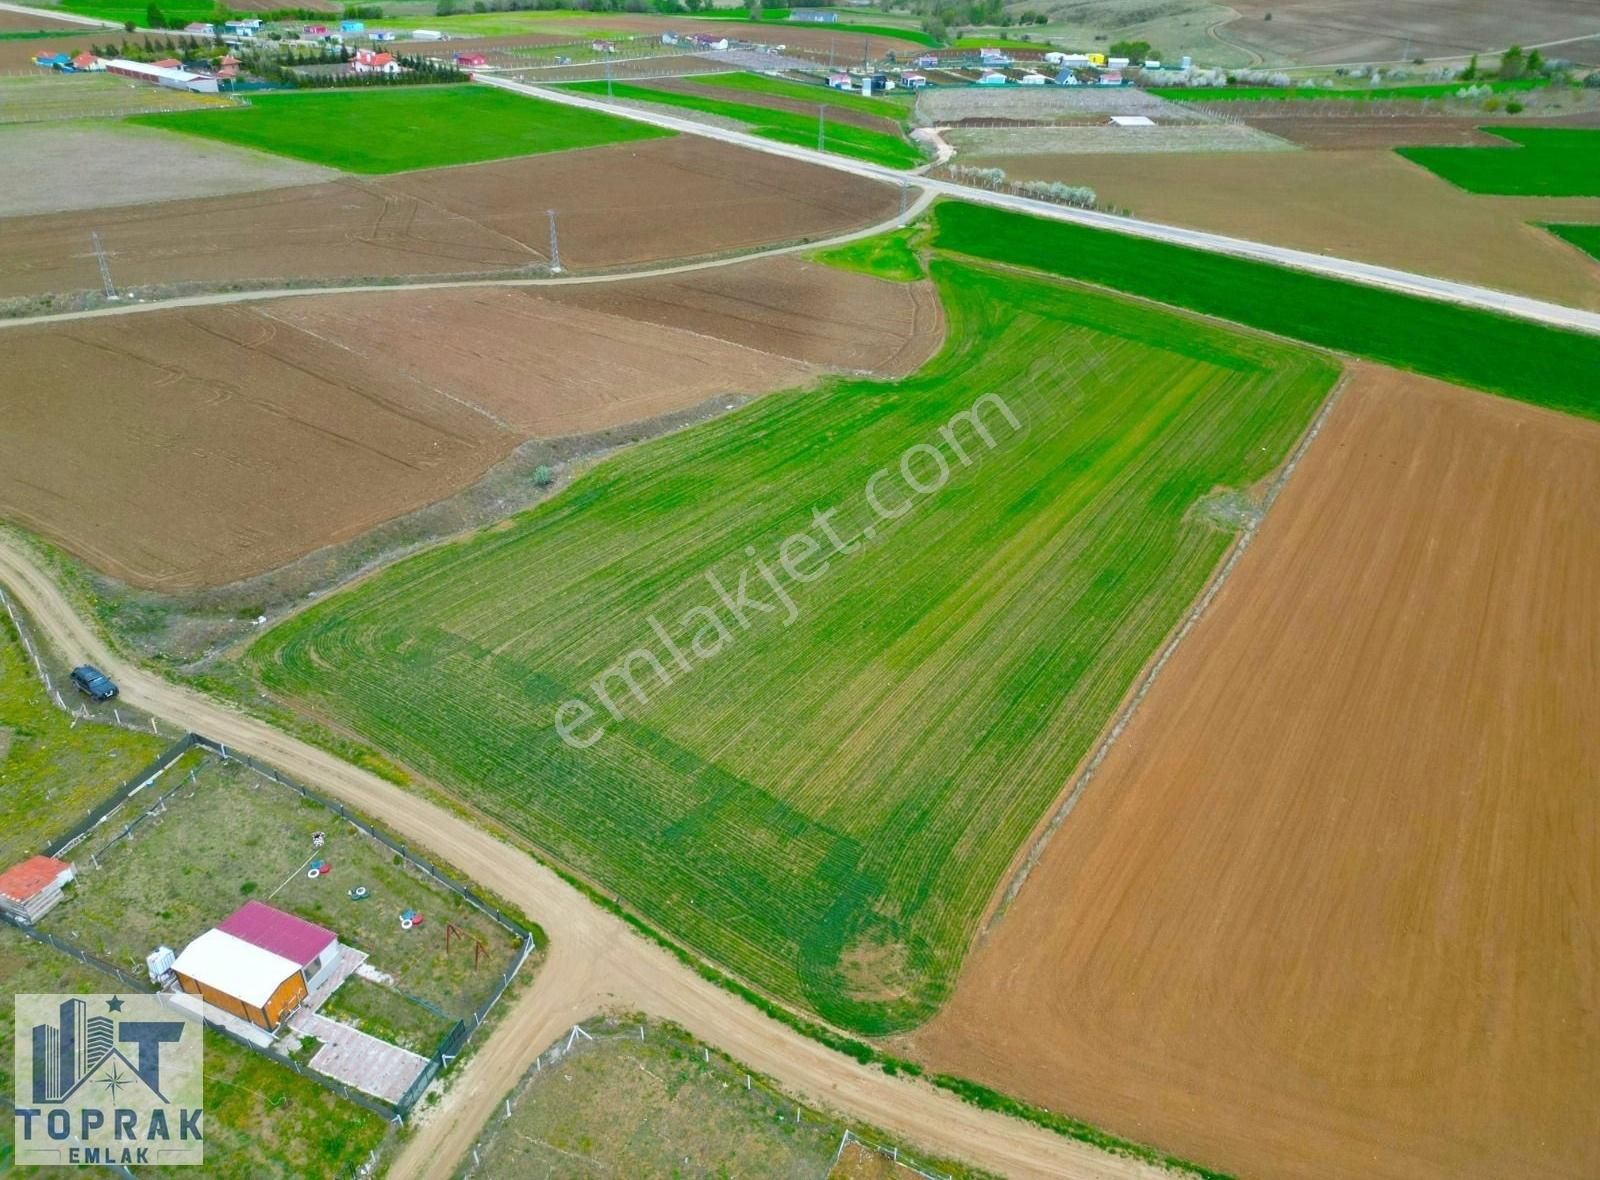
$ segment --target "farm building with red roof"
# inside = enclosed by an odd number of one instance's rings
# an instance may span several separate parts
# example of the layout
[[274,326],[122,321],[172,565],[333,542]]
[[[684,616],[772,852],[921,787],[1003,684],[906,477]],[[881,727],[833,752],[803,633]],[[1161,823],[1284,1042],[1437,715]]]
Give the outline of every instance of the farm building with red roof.
[[21,862],[0,874],[0,909],[25,924],[33,924],[61,901],[63,887],[74,879],[75,871],[69,863],[48,856],[38,855]]

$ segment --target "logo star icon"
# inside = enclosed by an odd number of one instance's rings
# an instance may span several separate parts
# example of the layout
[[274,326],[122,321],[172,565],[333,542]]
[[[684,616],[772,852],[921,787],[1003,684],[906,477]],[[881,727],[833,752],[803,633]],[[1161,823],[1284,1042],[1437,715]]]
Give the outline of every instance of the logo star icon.
[[124,1005],[124,1001],[121,1000],[119,996],[114,996],[107,1002],[107,1006],[110,1011],[120,1013]]
[[111,1102],[115,1104],[120,1088],[131,1085],[131,1080],[128,1076],[123,1074],[117,1065],[113,1064],[109,1070],[99,1080],[111,1094]]

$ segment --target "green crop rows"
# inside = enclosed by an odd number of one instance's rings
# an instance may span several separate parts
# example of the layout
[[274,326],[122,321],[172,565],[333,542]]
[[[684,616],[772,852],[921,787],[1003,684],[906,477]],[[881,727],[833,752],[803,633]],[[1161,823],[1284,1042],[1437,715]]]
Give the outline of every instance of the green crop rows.
[[1549,224],[1544,227],[1551,232],[1587,253],[1600,261],[1600,224]]
[[1514,147],[1479,147],[1433,146],[1396,148],[1397,152],[1460,188],[1480,194],[1544,196],[1600,196],[1600,130],[1588,129],[1496,126],[1481,128],[1518,146]]
[[[567,83],[568,89],[594,95],[659,104],[703,113],[747,124],[752,134],[787,144],[816,148],[818,141],[818,116],[689,94],[660,90],[638,85],[598,82]],[[824,148],[837,154],[897,168],[910,168],[924,162],[918,149],[901,136],[826,119]]]
[[1600,390],[1592,376],[1600,370],[1600,337],[1257,262],[1091,228],[959,203],[941,203],[934,208],[940,248],[1079,279],[1540,405],[1592,418],[1600,418]]
[[134,122],[209,138],[360,173],[377,174],[498,159],[660,137],[672,133],[598,111],[584,111],[477,85],[432,87],[372,88],[258,95],[247,108],[135,118]]
[[[1060,791],[1143,664],[1197,594],[1230,539],[1190,511],[1216,489],[1250,487],[1280,462],[1334,378],[1334,365],[1316,354],[1064,285],[935,261],[952,343],[917,376],[893,384],[841,379],[813,392],[773,395],[741,411],[616,456],[507,528],[409,559],[265,634],[247,658],[268,688],[333,718],[436,779],[691,946],[774,994],[859,1031],[884,1032],[923,1020],[946,994],[982,911],[1019,844]],[[949,483],[917,501],[897,473],[875,485],[886,508],[915,505],[891,522],[867,507],[868,480],[916,444],[944,446]],[[756,576],[755,556],[776,571],[780,543],[804,531],[822,548],[792,584],[793,616]],[[985,392],[999,391],[1021,429],[987,406],[992,451],[967,423],[944,428]],[[637,661],[644,700],[607,672],[638,648],[650,650],[671,682]],[[710,587],[709,570],[737,602],[741,570],[771,613],[732,607]],[[585,748],[564,743],[555,724],[574,700],[594,714],[568,730]],[[606,683],[623,719],[606,713],[595,681]],[[812,510],[824,510],[843,548],[824,537]],[[911,466],[928,483],[933,461],[925,450]],[[663,632],[691,657],[682,665],[659,640]]]

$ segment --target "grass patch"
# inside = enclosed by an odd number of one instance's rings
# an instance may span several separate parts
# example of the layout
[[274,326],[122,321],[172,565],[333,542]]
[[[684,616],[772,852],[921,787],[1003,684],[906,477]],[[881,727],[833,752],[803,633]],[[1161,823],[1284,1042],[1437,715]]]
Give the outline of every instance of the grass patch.
[[[158,944],[179,949],[252,897],[330,928],[347,944],[369,953],[371,966],[394,977],[395,986],[458,1019],[485,1001],[517,949],[514,940],[499,926],[408,864],[395,864],[397,854],[343,822],[334,813],[284,787],[261,780],[237,764],[193,755],[194,785],[172,797],[163,813],[145,821],[130,837],[106,848],[104,836],[92,837],[78,852],[79,884],[72,897],[43,920],[40,927],[72,941],[130,971],[141,971],[145,955]],[[320,854],[333,864],[333,875],[313,880],[304,875],[315,830],[327,834]],[[471,945],[464,937],[445,947],[448,922],[484,940],[487,949],[476,966]],[[421,911],[428,921],[412,931],[401,930],[397,917],[404,907]],[[159,782],[161,792],[181,782],[192,767],[186,760]],[[351,886],[366,885],[371,896],[358,902],[347,895]],[[423,1007],[412,1005],[427,1031],[437,1019]]]
[[945,249],[1082,280],[1539,405],[1592,418],[1600,418],[1600,392],[1593,375],[1600,370],[1600,337],[1561,330],[1488,312],[1186,247],[961,203],[941,203],[935,207],[936,243]]
[[1543,227],[1550,232],[1576,246],[1596,259],[1600,261],[1600,225],[1590,224],[1548,224]]
[[1006,51],[1039,52],[1049,51],[1051,44],[1045,40],[1023,41],[1014,38],[1000,37],[986,37],[982,35],[961,37],[954,40],[949,47],[960,50],[977,50],[985,48],[992,48]]
[[[55,6],[70,13],[124,24],[131,20],[137,27],[145,27],[148,17],[148,5],[137,0],[60,0]],[[209,22],[215,19],[217,8],[215,3],[209,3],[204,0],[164,0],[157,5],[169,20],[180,19],[184,22],[201,21]],[[85,26],[84,33],[91,34],[100,31]]]
[[0,77],[0,125],[95,118],[115,118],[171,111],[180,122],[183,114],[235,110],[229,97],[198,94],[135,83],[106,73],[82,73],[64,74],[42,71],[17,77]]
[[741,92],[767,95],[871,115],[901,123],[908,117],[913,96],[901,90],[883,97],[869,98],[860,94],[833,90],[825,86],[747,73],[709,74],[691,79],[696,83]]
[[[614,83],[610,92],[618,99],[654,103],[721,117],[746,124],[753,134],[787,144],[815,148],[818,129],[816,117],[749,104],[653,89],[643,86]],[[830,119],[826,120],[825,147],[830,152],[895,168],[910,168],[924,162],[920,150],[901,136],[857,127]],[[566,88],[602,97],[608,94],[606,82],[569,83]]]
[[358,173],[376,174],[468,163],[662,137],[670,132],[600,112],[578,110],[481,86],[372,88],[258,95],[247,108],[181,116],[150,116],[131,121],[222,141]]
[[1148,92],[1173,101],[1203,102],[1224,101],[1414,101],[1454,98],[1464,89],[1487,86],[1493,93],[1524,92],[1548,85],[1547,79],[1519,79],[1487,82],[1462,82],[1385,86],[1323,88],[1319,87],[1279,87],[1235,86],[1212,88],[1177,87],[1150,87]]
[[[139,1176],[165,1176],[180,1180],[191,1174],[230,1180],[294,1180],[309,1176],[353,1176],[371,1152],[385,1144],[388,1128],[384,1118],[338,1096],[312,1080],[207,1030],[205,1038],[205,1161],[203,1167],[139,1168]],[[11,1095],[14,1048],[13,995],[29,993],[102,993],[116,990],[114,981],[68,956],[30,940],[15,930],[0,924],[0,977],[7,984],[0,996],[0,1092]],[[0,1174],[7,1174],[13,1154],[13,1119],[0,1117]],[[40,1169],[38,1175],[59,1174],[57,1169]]]
[[[694,1175],[728,1177],[912,1176],[894,1166],[886,1153],[877,1170],[830,1170],[846,1124],[828,1113],[801,1104],[767,1079],[695,1040],[680,1028],[639,1017],[586,1020],[584,1027],[593,1039],[581,1039],[557,1061],[546,1057],[543,1070],[530,1068],[511,1090],[509,1116],[497,1111],[473,1148],[486,1175],[507,1177],[569,1175],[572,1158],[582,1155],[590,1174],[637,1177],[685,1176],[684,1159],[695,1161]],[[978,1174],[947,1161],[916,1160],[900,1145],[905,1160],[959,1179]],[[847,1124],[880,1144],[894,1143],[888,1135]]]
[[80,820],[127,779],[153,760],[168,743],[167,739],[92,722],[76,723],[48,700],[7,614],[0,608],[0,866],[7,866],[38,852]]
[[1479,128],[1517,145],[1509,148],[1429,146],[1396,148],[1397,153],[1472,194],[1562,196],[1600,196],[1600,130],[1559,128],[1490,126]]
[[852,242],[811,255],[812,260],[843,269],[863,273],[894,282],[914,282],[926,277],[926,273],[913,245],[913,240],[922,236],[922,227],[909,227],[905,229]]
[[391,987],[352,975],[329,998],[319,1010],[322,1015],[356,1027],[367,1033],[426,1057],[431,1055],[455,1023],[455,1019],[442,1016]]
[[[1250,487],[1278,464],[1334,377],[1333,365],[1311,353],[1090,292],[944,261],[933,266],[951,325],[947,349],[919,375],[897,383],[839,380],[806,394],[782,395],[619,455],[503,529],[414,557],[270,630],[247,653],[265,687],[349,725],[698,949],[771,992],[854,1029],[878,1033],[920,1022],[945,996],[981,911],[1015,850],[1092,742],[1129,683],[1207,578],[1230,538],[1185,518],[1191,504],[1220,486]],[[795,588],[805,604],[790,627],[758,615],[723,646],[684,614],[718,609],[704,572],[735,586],[749,547],[764,555],[832,504],[839,537],[863,537],[826,580]],[[983,365],[983,389],[1001,389],[1027,435],[968,467],[952,460],[950,484],[900,520],[878,521],[862,497],[868,479],[974,403],[973,365]],[[630,706],[597,746],[576,750],[554,732],[555,712],[631,649],[654,642],[650,617],[716,648],[715,663]]]

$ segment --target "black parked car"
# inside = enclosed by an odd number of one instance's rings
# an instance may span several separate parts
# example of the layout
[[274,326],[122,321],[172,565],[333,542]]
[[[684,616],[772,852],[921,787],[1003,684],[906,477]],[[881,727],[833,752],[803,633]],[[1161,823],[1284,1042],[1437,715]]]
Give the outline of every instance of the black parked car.
[[71,678],[78,690],[96,701],[106,701],[116,697],[119,693],[116,685],[103,673],[91,665],[82,665],[72,669]]

